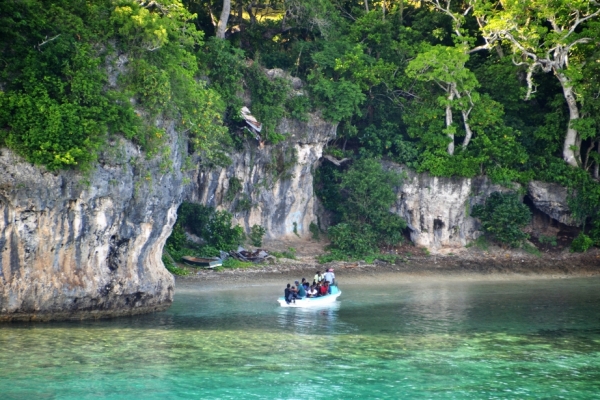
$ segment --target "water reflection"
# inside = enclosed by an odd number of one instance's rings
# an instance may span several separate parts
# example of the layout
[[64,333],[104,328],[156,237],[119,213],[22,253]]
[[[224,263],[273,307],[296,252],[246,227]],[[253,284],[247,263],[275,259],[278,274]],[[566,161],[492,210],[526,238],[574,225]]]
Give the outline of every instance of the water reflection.
[[337,302],[332,304],[321,306],[306,308],[295,308],[279,307],[277,310],[277,322],[280,329],[300,334],[313,334],[317,333],[324,334],[334,334],[340,330],[340,326],[338,326],[338,315],[341,303]]
[[447,284],[439,284],[435,285],[421,285],[409,292],[405,301],[401,303],[397,313],[405,322],[407,326],[413,326],[412,331],[416,333],[429,333],[433,332],[444,333],[451,332],[457,326],[461,326],[468,317],[468,313],[471,305],[468,288]]

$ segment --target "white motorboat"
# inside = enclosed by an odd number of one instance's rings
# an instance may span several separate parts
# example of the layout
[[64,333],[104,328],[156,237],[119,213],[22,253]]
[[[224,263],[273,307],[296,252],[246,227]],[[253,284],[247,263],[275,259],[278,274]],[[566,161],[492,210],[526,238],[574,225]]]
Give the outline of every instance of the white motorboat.
[[287,303],[283,296],[277,299],[281,307],[291,307],[302,308],[320,306],[326,305],[330,304],[335,303],[336,299],[343,293],[339,289],[336,293],[330,294],[324,296],[318,297],[296,299],[295,302]]

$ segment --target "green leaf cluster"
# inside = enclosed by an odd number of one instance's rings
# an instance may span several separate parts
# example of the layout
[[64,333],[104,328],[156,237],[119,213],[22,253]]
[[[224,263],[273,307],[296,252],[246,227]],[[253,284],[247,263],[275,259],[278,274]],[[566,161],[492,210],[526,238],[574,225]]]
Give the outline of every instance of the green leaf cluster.
[[167,248],[175,250],[180,250],[185,247],[195,247],[188,243],[185,234],[186,230],[198,236],[204,240],[205,246],[217,251],[220,250],[227,251],[236,249],[238,245],[242,243],[245,237],[242,226],[237,225],[232,227],[232,215],[226,211],[217,211],[212,207],[205,206],[193,203],[184,202],[178,209],[178,217],[171,236],[167,241]]
[[494,192],[488,197],[483,205],[475,205],[472,209],[472,215],[480,220],[484,232],[499,243],[513,247],[519,247],[529,236],[520,229],[531,222],[531,212],[527,206],[521,202],[517,193],[510,193]]
[[0,3],[0,28],[3,62],[0,66],[0,143],[13,149],[32,163],[44,165],[51,170],[67,168],[91,168],[110,135],[119,134],[138,143],[151,156],[161,153],[166,139],[165,131],[156,127],[156,118],[173,120],[178,130],[190,137],[196,150],[204,152],[209,158],[226,131],[220,124],[222,105],[220,98],[198,78],[197,46],[202,43],[203,34],[190,21],[194,18],[178,0],[164,0],[151,5],[130,0],[58,1],[35,0],[11,1]]
[[328,181],[330,186],[327,191],[323,190],[324,182],[317,182],[318,193],[327,196],[327,192],[331,192],[336,200],[334,204],[328,197],[322,198],[325,204],[334,207],[338,223],[328,229],[328,234],[331,241],[331,249],[345,254],[350,257],[356,258],[377,252],[380,247],[397,245],[402,239],[403,231],[406,227],[406,222],[397,215],[390,212],[390,208],[396,200],[394,188],[400,185],[402,178],[397,172],[384,170],[380,162],[374,159],[361,159],[354,162],[345,174],[339,174],[339,180]]

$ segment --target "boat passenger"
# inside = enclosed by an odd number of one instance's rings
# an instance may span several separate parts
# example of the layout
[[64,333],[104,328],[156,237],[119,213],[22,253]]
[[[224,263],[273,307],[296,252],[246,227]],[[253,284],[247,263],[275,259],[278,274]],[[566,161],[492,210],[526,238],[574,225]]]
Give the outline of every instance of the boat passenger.
[[298,280],[297,282],[296,280],[295,283],[297,287],[297,296],[298,298],[302,298],[306,297],[306,291],[303,285],[299,284]]
[[290,290],[290,297],[292,302],[295,303],[295,301],[298,297],[298,291],[296,287],[294,286],[292,286]]
[[314,277],[313,284],[316,283],[321,283],[319,282],[323,281],[324,277],[321,273],[320,271],[317,271],[315,276]]
[[322,284],[320,285],[319,294],[320,296],[324,296],[328,294],[328,284],[326,281]]
[[308,291],[307,292],[307,297],[316,297],[317,295],[316,285],[311,285]]
[[324,279],[330,284],[328,285],[334,285],[335,283],[335,278],[334,269],[330,267],[324,275]]
[[289,304],[291,300],[291,286],[288,282],[287,286],[284,291],[284,298],[287,304]]
[[304,286],[305,290],[309,291],[308,290],[310,286],[309,282],[304,278],[302,278],[302,285]]

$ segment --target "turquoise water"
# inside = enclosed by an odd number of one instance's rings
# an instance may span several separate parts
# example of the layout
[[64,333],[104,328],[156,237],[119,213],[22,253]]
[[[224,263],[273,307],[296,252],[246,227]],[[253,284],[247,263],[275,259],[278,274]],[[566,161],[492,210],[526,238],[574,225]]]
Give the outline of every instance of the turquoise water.
[[512,282],[417,281],[409,283],[386,279],[384,283],[342,284],[343,293],[335,307],[313,310],[279,308],[274,299],[282,294],[283,285],[237,284],[231,287],[194,283],[178,284],[174,306],[164,313],[111,320],[55,323],[0,325],[0,399],[168,399],[189,398],[234,399],[341,399],[345,398],[484,399],[599,399],[600,391],[600,279],[533,280]]

